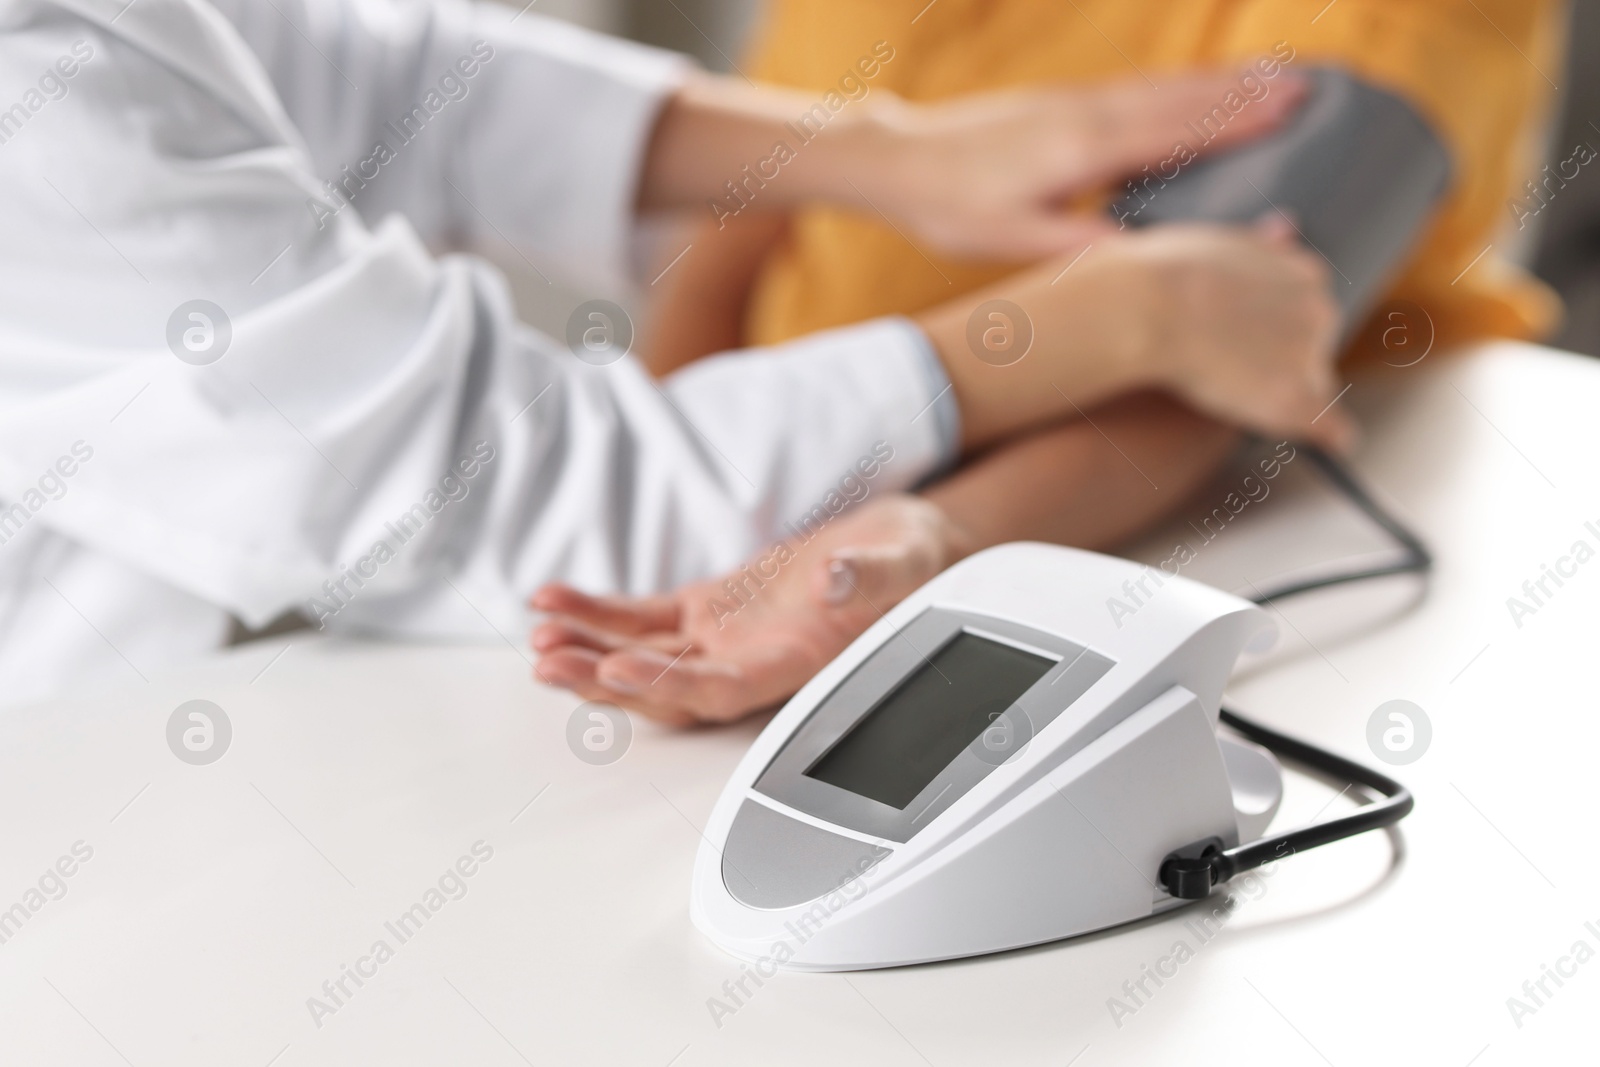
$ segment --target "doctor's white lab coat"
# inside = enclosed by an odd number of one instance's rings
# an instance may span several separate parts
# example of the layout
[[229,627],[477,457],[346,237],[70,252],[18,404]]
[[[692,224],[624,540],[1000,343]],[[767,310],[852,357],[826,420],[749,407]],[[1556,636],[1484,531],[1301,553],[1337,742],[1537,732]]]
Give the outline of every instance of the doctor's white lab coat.
[[597,367],[515,321],[502,278],[477,258],[430,255],[427,246],[496,244],[579,271],[618,273],[626,256],[641,158],[657,111],[683,71],[681,59],[537,18],[446,4],[337,0],[11,0],[0,6],[0,703],[18,703],[81,681],[132,679],[225,642],[233,618],[255,628],[291,610],[342,630],[523,642],[526,595],[552,577],[597,590],[655,591],[732,566],[872,467],[871,492],[911,487],[949,457],[955,414],[942,373],[910,323],[888,319],[778,347],[708,359],[657,384],[630,358]]

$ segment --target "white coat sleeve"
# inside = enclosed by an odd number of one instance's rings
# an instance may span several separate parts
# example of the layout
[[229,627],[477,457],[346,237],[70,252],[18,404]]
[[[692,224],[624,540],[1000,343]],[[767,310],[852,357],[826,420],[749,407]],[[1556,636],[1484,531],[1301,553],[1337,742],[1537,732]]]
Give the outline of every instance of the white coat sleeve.
[[[320,227],[303,204],[315,182],[303,147],[246,45],[214,10],[195,0],[25,0],[13,9],[22,31],[0,35],[0,100],[22,98],[59,56],[80,56],[67,93],[42,105],[2,147],[0,249],[0,533],[59,538],[85,566],[105,559],[258,626],[289,609],[371,631],[481,637],[486,621],[507,634],[523,625],[523,599],[541,582],[560,578],[600,591],[652,592],[716,573],[798,527],[835,516],[848,499],[913,487],[949,457],[954,432],[949,390],[917,329],[900,319],[873,322],[769,349],[725,354],[657,383],[630,357],[592,366],[563,343],[518,324],[501,276],[474,257],[431,257],[404,216],[371,227],[351,211]],[[0,615],[24,630],[58,599],[40,577],[0,558]],[[136,618],[134,603],[106,607]]]
[[429,243],[503,248],[506,253],[586,278],[623,277],[643,150],[663,100],[690,66],[685,57],[599,34],[527,11],[449,0],[214,0],[262,63],[289,117],[305,140],[323,191],[319,216],[351,206],[372,225],[392,210],[402,212]]

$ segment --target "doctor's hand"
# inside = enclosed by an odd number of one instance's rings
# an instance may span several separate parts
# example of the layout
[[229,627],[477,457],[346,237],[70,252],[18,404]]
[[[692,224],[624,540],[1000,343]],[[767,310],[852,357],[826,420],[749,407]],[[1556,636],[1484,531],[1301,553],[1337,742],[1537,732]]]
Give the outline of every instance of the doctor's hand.
[[[1221,421],[1280,439],[1305,441],[1344,451],[1353,437],[1353,426],[1334,402],[1339,313],[1330,293],[1329,268],[1317,254],[1300,246],[1292,225],[1275,214],[1252,226],[1172,225],[1127,232],[1099,242],[1081,256],[1045,264],[915,316],[946,367],[961,413],[964,451],[979,450],[1039,424],[1075,417],[1111,397],[1139,389],[1160,388]],[[989,338],[991,329],[1028,332],[1031,344],[1017,356],[981,351],[978,338]]]
[[1278,127],[1303,101],[1309,84],[1298,76],[1282,74],[1259,99],[1246,103],[1204,147],[1191,127],[1210,115],[1225,97],[1243,101],[1238,71],[1177,77],[1158,89],[1142,81],[1078,87],[1031,88],[977,95],[931,105],[912,105],[891,99],[880,102],[879,121],[889,129],[893,146],[877,169],[864,164],[854,175],[871,210],[884,212],[944,253],[971,258],[1029,262],[1070,250],[1118,228],[1106,215],[1066,209],[1068,200],[1142,175],[1141,168],[1169,175],[1194,157],[1174,155],[1179,143],[1206,151],[1231,148]]
[[[640,183],[640,208],[710,207],[720,223],[749,207],[757,212],[787,211],[806,204],[828,203],[885,219],[913,243],[950,256],[1027,263],[1077,248],[1117,227],[1102,213],[1071,209],[1070,200],[1140,174],[1143,167],[1170,173],[1198,153],[1231,147],[1278,127],[1301,103],[1309,83],[1287,71],[1271,81],[1230,71],[1173,76],[1159,89],[1140,81],[1081,86],[1049,86],[978,94],[935,103],[908,102],[880,87],[843,106],[801,140],[795,122],[825,109],[807,94],[707,75],[691,76],[666,106],[654,132]],[[1191,128],[1209,119],[1207,143]]]
[[[586,699],[610,702],[672,725],[730,721],[783,702],[893,605],[968,552],[965,539],[938,507],[916,496],[896,495],[870,500],[839,517],[804,545],[793,542],[761,554],[748,569],[760,574],[759,584],[742,571],[687,586],[667,596],[639,598],[594,597],[557,583],[539,590],[531,604],[551,616],[532,632],[536,679],[573,690]],[[744,588],[739,600],[730,595],[724,583],[730,578]]]
[[1144,341],[1156,380],[1205,414],[1265,435],[1312,442],[1337,451],[1349,449],[1355,428],[1344,412],[1333,407],[1338,387],[1335,366],[1341,317],[1332,295],[1331,269],[1323,257],[1302,245],[1291,222],[1273,212],[1249,228],[1190,225],[1161,227],[1144,234],[1130,269],[1147,283],[1136,303],[1149,329]]

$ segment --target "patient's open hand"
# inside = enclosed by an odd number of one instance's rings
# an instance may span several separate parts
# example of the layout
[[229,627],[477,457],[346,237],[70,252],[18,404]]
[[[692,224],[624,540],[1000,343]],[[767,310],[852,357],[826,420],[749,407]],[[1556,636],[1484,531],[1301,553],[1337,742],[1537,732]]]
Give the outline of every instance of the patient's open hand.
[[914,496],[896,495],[870,501],[834,520],[807,543],[787,542],[793,554],[760,588],[749,582],[742,603],[729,596],[722,577],[689,585],[668,596],[642,598],[592,597],[560,584],[549,584],[533,596],[533,606],[551,616],[533,631],[532,645],[541,658],[535,670],[538,679],[573,690],[587,699],[608,701],[674,725],[730,721],[785,700],[888,609],[962,555],[957,532],[937,506]]

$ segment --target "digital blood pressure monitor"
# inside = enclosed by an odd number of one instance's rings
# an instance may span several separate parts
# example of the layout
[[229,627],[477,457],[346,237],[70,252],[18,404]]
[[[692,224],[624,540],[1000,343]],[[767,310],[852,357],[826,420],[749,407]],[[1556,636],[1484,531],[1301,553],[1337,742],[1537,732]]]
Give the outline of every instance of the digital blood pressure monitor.
[[[698,927],[734,955],[808,971],[869,968],[973,955],[1069,937],[1162,912],[1264,862],[1399,821],[1413,806],[1408,790],[1379,772],[1275,732],[1219,706],[1223,685],[1242,650],[1272,640],[1273,624],[1256,604],[1166,572],[1097,554],[1041,544],[1011,544],[976,554],[934,579],[871,627],[780,710],[738,767],[713,811],[694,869],[691,912]],[[1347,334],[1357,326],[1448,185],[1451,159],[1423,117],[1397,96],[1334,70],[1312,71],[1313,96],[1282,129],[1233,152],[1205,157],[1179,174],[1133,182],[1111,213],[1128,226],[1196,218],[1237,223],[1280,212],[1332,267]],[[1349,814],[1263,839],[1281,796],[1281,771],[1268,749],[1383,796]],[[1333,460],[1308,446],[1302,450],[1330,483],[1393,537],[1404,553],[1395,563],[1304,580],[1260,595],[1263,602],[1344,582],[1429,570],[1428,549]],[[1264,748],[1216,732],[1219,721]],[[1105,606],[1113,598],[1135,609],[1113,615]]]
[[[1257,746],[1219,737],[1215,730],[1222,687],[1242,649],[1270,642],[1275,628],[1263,609],[1218,590],[1130,562],[1054,545],[1011,544],[980,553],[950,569],[889,612],[793,698],[764,731],[736,771],[713,812],[695,868],[692,910],[696,925],[735,955],[813,971],[885,966],[983,953],[1061,938],[1144,917],[1183,902],[1160,886],[1161,867],[1170,854],[1200,840],[1231,846],[1258,837],[1277,808],[1282,782],[1275,758]],[[1132,595],[1141,605],[1131,617],[1111,615],[1105,604]]]

